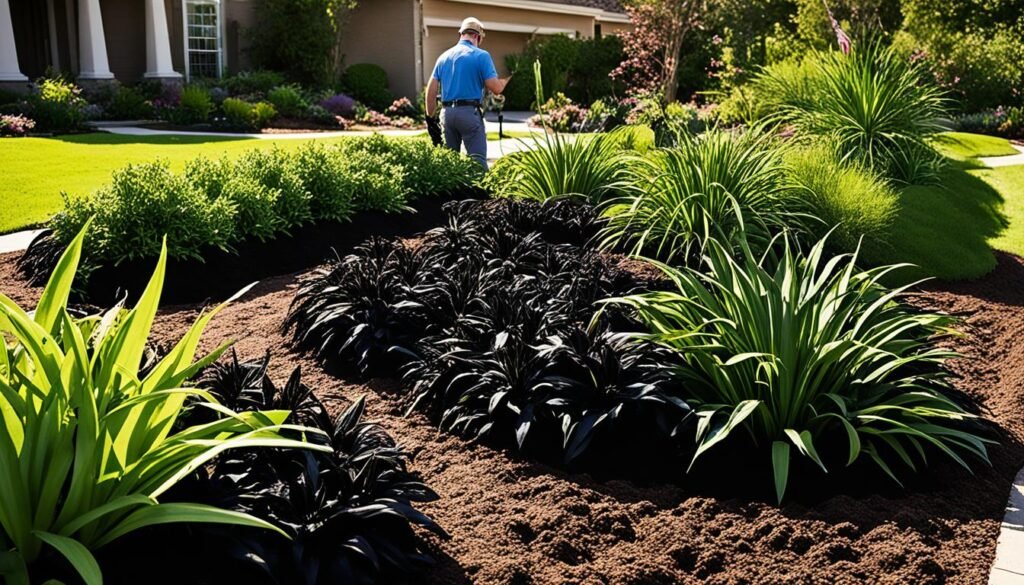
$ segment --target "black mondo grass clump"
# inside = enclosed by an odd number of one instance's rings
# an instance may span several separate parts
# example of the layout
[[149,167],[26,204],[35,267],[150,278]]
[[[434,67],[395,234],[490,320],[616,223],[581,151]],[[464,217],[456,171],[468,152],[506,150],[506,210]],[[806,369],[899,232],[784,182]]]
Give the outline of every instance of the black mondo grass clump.
[[636,344],[623,335],[641,329],[624,311],[609,311],[594,320],[596,303],[606,297],[636,290],[636,283],[588,246],[585,238],[598,232],[594,207],[573,199],[555,199],[543,203],[506,200],[450,204],[448,223],[411,242],[372,240],[348,257],[334,261],[304,284],[297,294],[285,324],[297,346],[333,366],[353,368],[366,375],[401,375],[408,390],[409,410],[424,412],[446,430],[467,438],[484,439],[569,463],[579,460],[594,442],[623,443],[643,437],[670,442],[690,423],[689,408],[669,374],[674,359],[672,353],[654,344]]
[[411,457],[381,426],[364,420],[365,398],[359,399],[333,420],[312,390],[302,383],[298,367],[281,389],[267,376],[269,357],[243,363],[233,354],[230,360],[209,367],[196,382],[230,410],[258,407],[270,410],[291,410],[286,424],[302,424],[322,432],[306,439],[330,447],[330,452],[302,453],[295,450],[244,451],[218,459],[198,489],[208,498],[229,509],[253,514],[282,528],[292,540],[246,531],[207,530],[207,540],[223,548],[215,552],[256,576],[257,582],[310,585],[341,583],[365,584],[414,582],[415,575],[433,562],[416,527],[447,537],[439,525],[416,508],[417,504],[436,500],[438,496],[406,467]]

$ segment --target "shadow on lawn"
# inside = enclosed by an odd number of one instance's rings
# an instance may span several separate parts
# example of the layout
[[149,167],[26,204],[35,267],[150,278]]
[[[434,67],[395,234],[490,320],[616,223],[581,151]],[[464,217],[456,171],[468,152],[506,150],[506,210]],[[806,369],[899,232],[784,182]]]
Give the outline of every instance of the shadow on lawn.
[[223,142],[231,142],[243,140],[256,140],[245,136],[219,136],[174,134],[176,135],[134,135],[116,134],[104,132],[94,132],[92,133],[61,135],[53,136],[51,140],[73,144],[92,145],[115,145],[138,144],[166,145],[170,146],[177,145],[190,145]]
[[870,261],[879,264],[908,262],[920,268],[902,271],[902,279],[908,281],[931,277],[947,280],[976,279],[995,269],[996,259],[988,243],[990,239],[997,237],[1010,225],[1003,208],[1005,201],[1000,193],[980,178],[967,171],[979,168],[975,163],[949,161],[949,166],[941,175],[936,185],[906,187],[900,193],[901,208],[889,236],[889,249]]

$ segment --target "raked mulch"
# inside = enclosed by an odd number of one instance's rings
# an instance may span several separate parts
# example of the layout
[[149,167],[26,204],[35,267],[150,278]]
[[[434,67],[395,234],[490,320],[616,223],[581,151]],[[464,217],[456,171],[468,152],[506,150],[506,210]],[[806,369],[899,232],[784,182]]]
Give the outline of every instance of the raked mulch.
[[[413,466],[442,498],[424,507],[452,536],[448,541],[428,536],[440,563],[422,579],[430,584],[578,584],[653,585],[675,583],[984,583],[989,579],[1010,483],[1024,462],[1024,259],[1001,253],[996,271],[975,282],[931,284],[914,303],[962,315],[964,336],[951,342],[965,356],[952,364],[958,388],[981,403],[986,417],[997,423],[1000,445],[991,448],[992,468],[976,463],[974,476],[935,456],[932,467],[903,492],[885,483],[844,488],[844,481],[832,481],[824,491],[803,490],[780,508],[741,485],[730,491],[698,490],[667,482],[600,479],[525,460],[511,453],[463,441],[440,432],[422,416],[403,417],[397,383],[389,380],[358,381],[329,375],[313,361],[291,352],[279,328],[301,276],[297,274],[268,278],[214,320],[203,341],[205,349],[232,338],[241,357],[259,357],[268,349],[273,350],[272,375],[281,382],[297,364],[303,367],[304,379],[335,410],[367,394],[370,415],[417,455]],[[162,307],[156,328],[160,341],[177,340],[196,317],[200,305]],[[23,305],[33,305],[41,290],[27,287],[14,271],[15,254],[0,255],[0,290]],[[764,477],[750,476],[750,485],[764,483]]]

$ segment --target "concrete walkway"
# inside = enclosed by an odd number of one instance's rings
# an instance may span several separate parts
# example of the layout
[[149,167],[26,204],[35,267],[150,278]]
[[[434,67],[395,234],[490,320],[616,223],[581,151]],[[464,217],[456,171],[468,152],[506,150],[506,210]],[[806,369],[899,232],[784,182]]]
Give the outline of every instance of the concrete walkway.
[[[992,168],[1019,165],[1024,165],[1024,145],[1012,144],[1010,145],[1020,153],[1016,155],[1012,155],[991,157],[980,157],[979,160],[987,167]],[[1024,551],[1021,555],[1024,556]]]
[[1024,469],[1022,469],[1015,479],[1012,487],[997,546],[996,557],[989,580],[989,585],[1019,585],[1024,584]]
[[0,236],[0,253],[5,253],[19,251],[26,249],[35,237],[44,230],[39,229],[27,230],[6,235]]
[[[404,137],[424,135],[426,130],[400,130],[394,129],[374,131],[299,132],[275,134],[251,133],[233,133],[209,131],[189,132],[146,128],[118,123],[96,123],[96,130],[118,135],[131,136],[167,136],[172,135],[209,136],[264,140],[327,139],[343,137],[370,136],[374,134]],[[543,130],[528,126],[525,121],[533,113],[529,112],[507,112],[503,124],[499,125],[496,114],[489,112],[484,122],[487,133],[498,133],[500,128],[506,133],[514,133],[519,135],[525,132],[543,134]],[[516,138],[507,138],[488,142],[487,160],[492,163],[503,156],[527,148],[530,141]]]

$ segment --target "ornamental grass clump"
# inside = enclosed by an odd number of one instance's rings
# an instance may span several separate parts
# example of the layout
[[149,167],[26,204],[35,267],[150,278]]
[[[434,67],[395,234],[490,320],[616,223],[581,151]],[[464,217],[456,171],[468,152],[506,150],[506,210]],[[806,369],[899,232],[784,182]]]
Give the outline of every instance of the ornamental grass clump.
[[599,246],[605,249],[622,249],[632,254],[649,256],[668,262],[686,262],[698,258],[709,241],[714,238],[738,248],[740,241],[750,241],[763,250],[774,231],[794,221],[796,216],[788,211],[784,201],[782,161],[778,150],[767,135],[754,131],[740,134],[722,130],[712,130],[700,136],[682,140],[678,146],[657,151],[644,158],[634,160],[627,170],[628,188],[622,196],[606,201],[601,212],[607,221],[599,236]]
[[[101,585],[102,576],[92,551],[143,527],[176,522],[222,523],[282,531],[271,524],[247,514],[201,504],[160,502],[161,496],[180,481],[230,449],[293,448],[325,450],[329,448],[285,437],[318,434],[317,430],[285,424],[288,411],[228,412],[201,388],[184,388],[186,380],[221,356],[225,345],[193,363],[203,329],[223,305],[202,315],[180,341],[152,367],[140,369],[164,281],[167,251],[162,249],[153,276],[136,306],[129,310],[120,305],[104,313],[80,318],[70,315],[67,305],[88,223],[64,252],[32,315],[0,295],[0,484],[0,571],[10,583],[24,583],[53,567],[52,562],[32,564],[51,548],[63,556],[87,585]],[[207,424],[176,425],[190,396],[197,406],[223,415]]]
[[928,81],[922,66],[876,39],[853,44],[851,52],[845,55],[836,51],[814,53],[799,66],[806,69],[803,75],[781,74],[788,69],[767,69],[755,81],[759,95],[769,96],[773,107],[769,109],[769,120],[793,126],[797,137],[827,138],[835,142],[843,159],[861,162],[890,179],[913,184],[936,180],[942,159],[927,141],[946,128],[948,100],[933,82]]
[[967,457],[987,461],[986,440],[980,437],[978,420],[955,401],[943,361],[956,355],[935,345],[934,337],[951,332],[951,317],[914,311],[898,301],[908,287],[888,290],[879,281],[898,266],[881,267],[863,272],[856,269],[856,254],[827,258],[823,239],[804,258],[784,236],[783,253],[777,263],[747,252],[735,260],[732,249],[712,240],[700,269],[678,269],[659,265],[674,284],[672,291],[646,293],[605,301],[633,308],[650,331],[636,338],[661,344],[680,352],[684,364],[674,371],[697,417],[696,449],[690,466],[707,452],[727,442],[752,441],[759,456],[771,459],[777,499],[783,499],[790,476],[791,455],[808,458],[824,471],[867,458],[898,483],[897,472],[906,469],[914,471],[927,464],[926,451],[940,452],[968,469]]
[[579,196],[595,204],[623,188],[628,157],[615,134],[601,134],[594,136],[569,136],[556,133],[533,138],[529,147],[507,156],[496,165],[487,182],[497,196],[519,198],[541,201],[561,196]]
[[819,239],[831,231],[828,241],[831,250],[850,253],[860,248],[868,260],[880,256],[887,245],[886,241],[899,209],[899,196],[887,182],[870,169],[854,161],[842,162],[831,146],[826,144],[813,144],[789,149],[783,155],[786,171],[785,187],[789,192],[788,205],[822,221],[806,223]]

